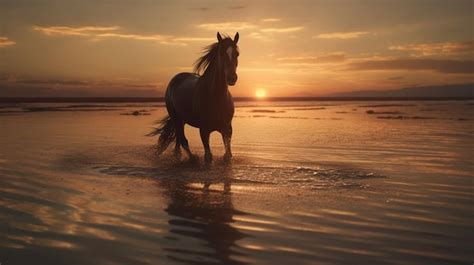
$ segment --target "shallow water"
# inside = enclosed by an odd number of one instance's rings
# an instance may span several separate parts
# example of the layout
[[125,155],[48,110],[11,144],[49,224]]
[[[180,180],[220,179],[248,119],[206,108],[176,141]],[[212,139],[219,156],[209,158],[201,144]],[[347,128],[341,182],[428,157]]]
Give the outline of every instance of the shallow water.
[[[223,148],[219,134],[213,134],[211,140],[215,161],[211,168],[185,160],[177,161],[167,154],[157,159],[153,151],[154,138],[146,137],[154,122],[166,114],[162,104],[49,104],[1,105],[0,113],[0,263],[5,264],[352,264],[470,264],[474,258],[472,157],[473,143],[472,101],[411,102],[238,102],[234,122],[233,163],[222,162]],[[186,132],[193,151],[202,158],[202,150],[197,129],[187,128]]]

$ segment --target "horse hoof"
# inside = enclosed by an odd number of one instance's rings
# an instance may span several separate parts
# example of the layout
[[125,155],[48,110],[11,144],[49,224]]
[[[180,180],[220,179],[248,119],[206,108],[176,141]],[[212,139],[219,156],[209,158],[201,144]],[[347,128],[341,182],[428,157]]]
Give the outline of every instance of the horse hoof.
[[199,161],[199,157],[196,155],[193,154],[189,155],[189,161],[193,163],[194,163]]
[[232,159],[232,154],[231,154],[225,153],[227,154],[224,154],[223,160],[226,162],[230,162]]
[[211,153],[206,153],[205,156],[205,162],[207,165],[212,163],[213,158]]

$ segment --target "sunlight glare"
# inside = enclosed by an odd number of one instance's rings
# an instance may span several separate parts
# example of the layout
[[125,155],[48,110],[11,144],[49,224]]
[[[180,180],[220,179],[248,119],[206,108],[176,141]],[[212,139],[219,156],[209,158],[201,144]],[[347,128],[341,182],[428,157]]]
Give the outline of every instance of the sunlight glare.
[[266,97],[266,90],[264,89],[257,89],[255,93],[255,96],[258,98],[262,98]]

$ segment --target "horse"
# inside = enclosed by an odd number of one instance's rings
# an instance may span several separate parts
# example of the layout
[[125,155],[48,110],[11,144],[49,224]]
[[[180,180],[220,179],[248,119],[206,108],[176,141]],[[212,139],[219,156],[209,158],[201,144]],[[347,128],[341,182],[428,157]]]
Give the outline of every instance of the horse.
[[222,36],[217,31],[217,42],[206,47],[202,56],[195,61],[193,73],[185,72],[175,75],[168,84],[165,94],[166,107],[168,115],[159,122],[159,127],[148,135],[154,136],[159,135],[156,151],[157,155],[163,153],[171,143],[175,142],[174,156],[181,158],[181,147],[185,150],[190,159],[197,159],[190,150],[184,131],[185,124],[198,128],[205,152],[204,160],[206,164],[210,164],[213,158],[209,144],[210,134],[215,131],[221,133],[225,149],[224,160],[229,161],[232,157],[231,147],[232,127],[232,121],[234,113],[234,103],[228,87],[236,84],[238,78],[237,74],[238,58],[240,52],[238,47],[239,33],[237,32],[233,39],[226,35]]

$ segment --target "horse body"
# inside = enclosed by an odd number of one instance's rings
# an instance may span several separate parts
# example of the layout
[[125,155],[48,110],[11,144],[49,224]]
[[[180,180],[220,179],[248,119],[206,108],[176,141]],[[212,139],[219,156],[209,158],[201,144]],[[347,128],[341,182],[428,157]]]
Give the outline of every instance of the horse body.
[[200,128],[200,125],[198,113],[193,112],[194,100],[194,96],[196,92],[199,76],[192,73],[179,73],[171,80],[167,88],[165,95],[165,100],[168,113],[173,119],[177,119],[182,121],[194,127]]
[[[217,131],[222,134],[225,147],[225,159],[230,159],[232,156],[230,143],[232,134],[232,120],[234,112],[234,104],[228,86],[236,84],[237,78],[236,69],[237,65],[238,49],[236,45],[238,38],[238,32],[233,40],[229,38],[222,39],[218,32],[218,42],[208,47],[207,54],[203,55],[196,63],[196,73],[180,73],[173,77],[168,86],[165,95],[166,106],[169,116],[161,121],[161,127],[156,129],[151,135],[160,134],[157,152],[161,153],[174,141],[176,142],[175,149],[175,155],[179,156],[181,146],[186,151],[190,158],[194,157],[189,148],[188,142],[184,134],[184,125],[188,124],[199,129],[205,152],[205,160],[207,164],[213,160],[209,145],[210,132]],[[204,70],[202,75],[196,74]]]

